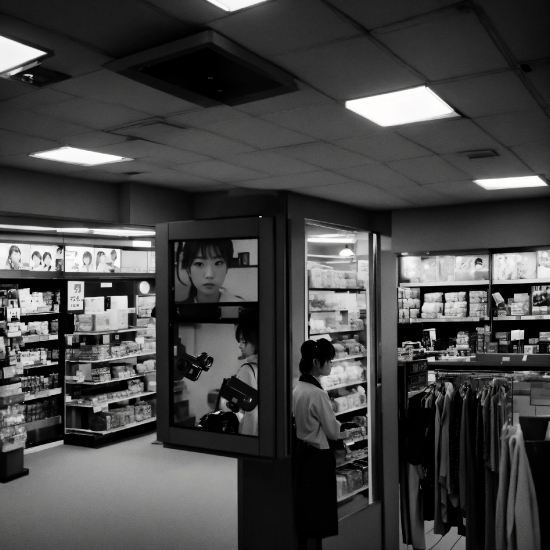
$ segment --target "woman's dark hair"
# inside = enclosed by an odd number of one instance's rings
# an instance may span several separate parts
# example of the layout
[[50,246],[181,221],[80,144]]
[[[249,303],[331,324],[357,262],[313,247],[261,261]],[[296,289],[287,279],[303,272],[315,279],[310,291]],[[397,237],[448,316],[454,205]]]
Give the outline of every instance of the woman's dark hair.
[[42,256],[39,251],[34,251],[31,256],[31,259],[35,257],[33,256],[38,256],[39,260],[42,261]]
[[116,250],[112,249],[114,250],[111,250],[110,254],[111,258],[113,254],[115,255],[115,259],[117,258],[117,254]]
[[[179,272],[182,269],[189,270],[193,261],[199,256],[206,258],[210,256],[221,257],[229,268],[232,260],[234,251],[233,244],[231,239],[202,239],[200,240],[191,240],[184,242],[179,242],[176,253],[176,274],[179,281],[182,285],[187,286],[181,279]],[[184,301],[187,303],[193,303],[196,295],[196,287],[191,283],[191,287],[188,298]]]
[[483,261],[482,259],[478,257],[475,261],[474,264],[475,265],[483,265]]
[[87,265],[91,265],[93,260],[92,255],[89,251],[85,251],[83,254],[83,263],[86,258],[90,259],[89,260],[89,264]]
[[313,368],[313,360],[317,359],[321,365],[333,359],[335,355],[335,351],[334,347],[330,341],[324,338],[314,341],[309,339],[303,343],[301,347],[301,353],[302,357],[299,365],[299,369],[302,374],[309,373]]
[[106,256],[104,252],[103,251],[99,251],[96,256],[96,270],[99,264],[99,260],[101,256]]
[[256,354],[258,351],[258,335],[257,328],[253,325],[249,323],[239,323],[236,328],[235,336],[238,343],[241,339],[247,343],[251,343],[254,347]]
[[21,254],[21,252],[18,246],[14,245],[12,245],[9,250],[8,257],[12,257],[11,256],[13,252],[17,252],[17,253]]
[[48,258],[52,259],[52,256],[50,252],[46,251],[43,255],[43,257],[44,261],[46,257],[50,257]]

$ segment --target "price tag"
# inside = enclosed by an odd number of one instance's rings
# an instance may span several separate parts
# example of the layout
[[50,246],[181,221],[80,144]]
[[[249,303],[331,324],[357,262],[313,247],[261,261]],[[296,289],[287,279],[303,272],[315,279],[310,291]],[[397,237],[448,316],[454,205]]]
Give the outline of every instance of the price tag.
[[110,288],[112,287],[112,283],[108,282],[102,282],[101,284],[101,288]]
[[504,362],[508,362],[510,361],[510,357],[503,357],[502,360]]
[[522,361],[527,361],[527,355],[523,355]]
[[544,319],[544,315],[535,315],[535,317],[534,315],[535,319]]
[[102,410],[102,406],[100,405],[96,406],[93,407],[93,412],[96,413],[100,413]]

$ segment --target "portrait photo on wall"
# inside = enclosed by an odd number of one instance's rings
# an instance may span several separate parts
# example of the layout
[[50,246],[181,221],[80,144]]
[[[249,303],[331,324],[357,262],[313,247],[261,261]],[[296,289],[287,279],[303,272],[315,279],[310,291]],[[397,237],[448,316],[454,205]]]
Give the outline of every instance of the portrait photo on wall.
[[30,244],[20,243],[0,243],[0,268],[4,270],[30,270],[30,258],[31,248]]
[[483,255],[478,255],[456,256],[455,263],[455,281],[485,280],[489,280],[489,257],[488,253]]
[[254,302],[258,302],[258,239],[225,239],[202,239],[174,242],[175,292],[175,302],[179,304],[200,304]]
[[100,248],[94,247],[94,262],[93,260],[94,270],[98,273],[113,273],[121,271],[121,250],[113,248]]
[[58,245],[48,245],[40,243],[36,244],[30,244],[30,270],[35,271],[56,271],[55,261]]
[[73,246],[67,245],[65,252],[65,272],[95,272],[94,255],[94,250],[92,246],[86,247]]

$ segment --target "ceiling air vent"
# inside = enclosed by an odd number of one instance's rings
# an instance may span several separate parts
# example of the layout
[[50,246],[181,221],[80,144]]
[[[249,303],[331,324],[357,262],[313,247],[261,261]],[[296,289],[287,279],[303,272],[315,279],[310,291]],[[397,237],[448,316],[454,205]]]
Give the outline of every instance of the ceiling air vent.
[[474,151],[468,151],[459,153],[460,155],[465,157],[471,160],[477,160],[495,158],[499,157],[499,155],[496,151],[492,150],[478,150]]
[[105,68],[149,86],[204,107],[210,107],[224,104],[232,106],[259,100],[297,90],[297,85],[291,76],[275,66],[216,33],[210,30],[161,46],[104,64]]

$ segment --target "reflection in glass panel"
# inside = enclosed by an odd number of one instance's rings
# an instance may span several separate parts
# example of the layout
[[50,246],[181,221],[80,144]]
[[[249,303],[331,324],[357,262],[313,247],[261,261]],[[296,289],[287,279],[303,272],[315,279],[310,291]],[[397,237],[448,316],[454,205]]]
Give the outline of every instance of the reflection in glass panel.
[[204,239],[174,243],[174,293],[176,327],[174,337],[175,352],[173,374],[174,386],[174,426],[231,434],[258,436],[258,393],[259,345],[258,320],[258,239]]

